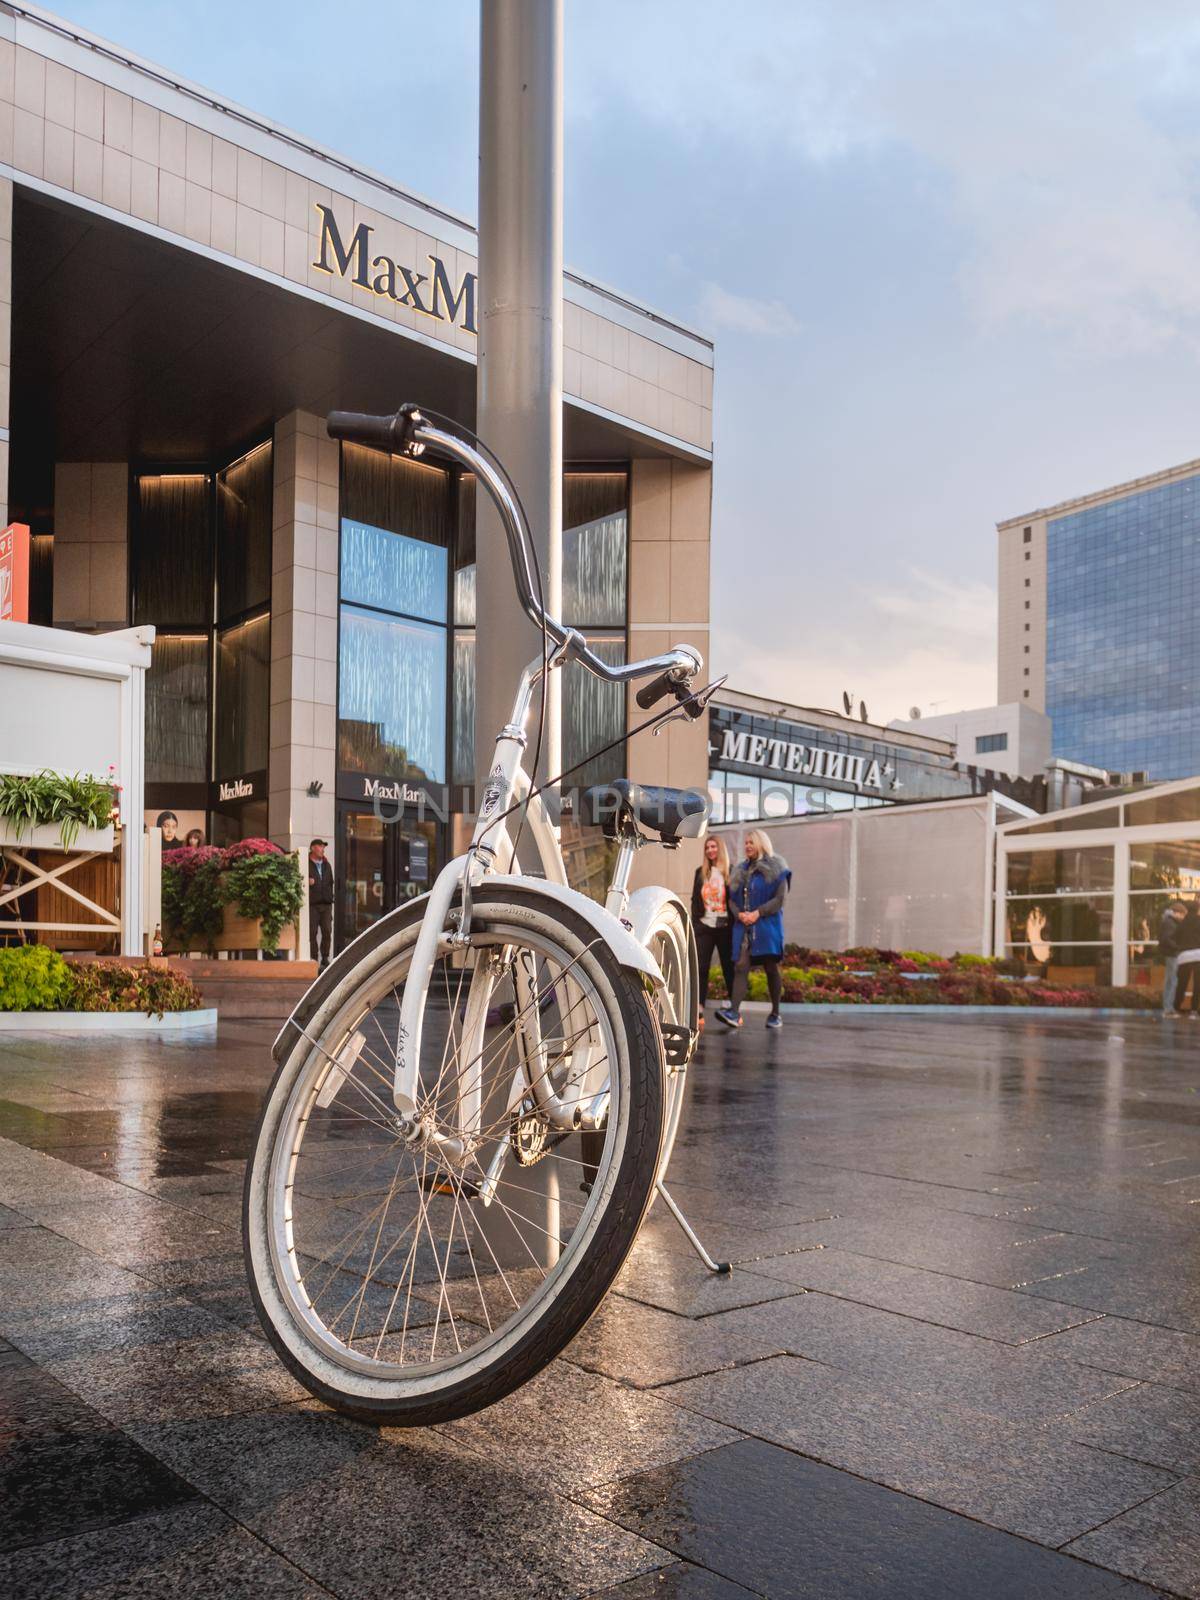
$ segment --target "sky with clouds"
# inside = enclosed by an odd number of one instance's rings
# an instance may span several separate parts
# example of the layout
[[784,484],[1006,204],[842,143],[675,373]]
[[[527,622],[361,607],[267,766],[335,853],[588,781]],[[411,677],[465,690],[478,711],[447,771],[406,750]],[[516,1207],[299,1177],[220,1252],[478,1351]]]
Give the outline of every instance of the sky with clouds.
[[[1200,274],[1200,11],[1176,0],[908,0],[651,0],[566,0],[566,258],[571,265],[709,332],[717,339],[713,577],[714,663],[737,687],[804,704],[836,705],[844,688],[866,699],[874,720],[995,700],[995,520],[1199,456]],[[473,218],[476,212],[478,0],[344,12],[305,0],[215,0],[187,9],[135,0],[74,0],[70,18]]]

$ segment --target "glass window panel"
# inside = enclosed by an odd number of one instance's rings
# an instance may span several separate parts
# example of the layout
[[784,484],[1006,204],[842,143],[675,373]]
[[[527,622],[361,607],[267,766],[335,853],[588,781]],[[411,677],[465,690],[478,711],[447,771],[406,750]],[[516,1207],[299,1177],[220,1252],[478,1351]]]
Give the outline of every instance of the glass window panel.
[[1200,892],[1200,841],[1158,842],[1151,844],[1130,842],[1130,882],[1133,889],[1167,887],[1190,893]]
[[447,549],[364,523],[343,519],[341,526],[341,598],[442,623],[447,616]]
[[710,771],[709,778],[710,818],[712,822],[723,822],[725,813],[725,773],[718,771]]
[[625,471],[566,472],[563,484],[563,516],[562,583],[564,620],[570,625],[582,628],[623,627],[626,620],[628,522],[627,517],[628,479]]
[[144,475],[137,480],[136,515],[132,536],[131,563],[134,624],[151,623],[159,627],[210,626],[212,619],[211,526],[211,481],[205,474],[183,475]]
[[1073,832],[1112,827],[1118,827],[1120,823],[1119,807],[1083,805],[1069,808],[1051,818],[1012,830],[1020,835],[1064,832]]
[[1180,821],[1200,821],[1200,786],[1171,794],[1126,801],[1126,826],[1138,826]]
[[760,816],[760,781],[741,774],[727,773],[726,778],[726,802],[725,821],[730,822],[742,822],[754,820]]
[[215,778],[223,778],[265,770],[268,764],[270,687],[270,617],[266,613],[218,633],[216,656]]
[[[562,668],[562,770],[568,774],[564,787],[582,789],[594,784],[607,783],[625,774],[625,753],[623,741],[604,754],[596,754],[613,740],[620,740],[625,731],[626,690],[624,685],[605,682],[575,662]],[[623,664],[626,658],[624,638],[588,638],[588,644],[601,659],[610,664]]]
[[1111,939],[1113,905],[1112,896],[1063,897],[1047,896],[1009,898],[1006,907],[1010,942],[1031,944],[1098,943]]
[[269,604],[271,594],[272,554],[272,447],[268,442],[216,475],[218,617],[223,620]]
[[761,783],[760,805],[762,817],[772,819],[791,816],[793,812],[794,797],[791,785],[764,778]]
[[453,747],[452,754],[452,784],[474,785],[475,664],[476,640],[474,632],[455,632],[453,647],[452,706]]
[[342,768],[393,777],[408,777],[438,783],[445,782],[446,750],[446,630],[425,623],[399,620],[344,605],[341,611],[339,693],[339,764]]
[[207,636],[189,637],[159,633],[152,647],[152,663],[146,679],[146,764],[145,779],[147,784],[206,783],[207,777],[209,645]]
[[1007,891],[1010,896],[1035,894],[1103,891],[1112,889],[1114,881],[1114,852],[1111,846],[1093,848],[1009,853]]
[[1080,985],[1109,985],[1112,980],[1112,963],[1111,948],[1108,944],[1032,945],[1013,943],[1006,946],[1006,955],[1026,962],[1030,969],[1045,975],[1052,982]]
[[396,458],[354,445],[343,445],[341,505],[343,517],[380,529],[445,547],[449,547],[454,509],[451,504],[452,475],[445,469],[425,463]]
[[476,619],[476,483],[474,475],[463,473],[458,480],[457,535],[455,552],[454,603],[453,617],[456,624],[462,626],[474,626]]

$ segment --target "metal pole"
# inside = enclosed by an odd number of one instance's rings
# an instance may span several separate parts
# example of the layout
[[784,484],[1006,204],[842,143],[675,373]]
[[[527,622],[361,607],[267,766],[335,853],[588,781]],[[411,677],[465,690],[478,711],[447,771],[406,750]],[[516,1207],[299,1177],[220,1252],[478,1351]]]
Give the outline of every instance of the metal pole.
[[[509,470],[526,509],[542,577],[544,606],[552,615],[561,616],[563,93],[563,0],[481,0],[480,72],[478,432]],[[484,496],[478,496],[475,717],[477,794],[492,764],[496,736],[508,720],[522,669],[541,652],[542,642],[517,600],[506,540],[498,515]],[[510,1161],[505,1173],[507,1201],[535,1226],[515,1232],[496,1207],[476,1209],[476,1219],[501,1265],[529,1267],[532,1247],[546,1266],[554,1264],[560,1212],[552,1161],[521,1169]],[[557,672],[549,688],[538,780],[561,771]]]
[[[563,0],[481,0],[479,218],[479,313],[477,429],[511,472],[527,512],[542,573],[546,608],[561,615],[563,90]],[[518,606],[505,540],[496,511],[479,496],[477,535],[476,773],[481,780],[490,768],[496,734],[507,720],[521,669],[541,651],[540,637]],[[540,779],[560,770],[560,729],[556,673],[548,702]]]

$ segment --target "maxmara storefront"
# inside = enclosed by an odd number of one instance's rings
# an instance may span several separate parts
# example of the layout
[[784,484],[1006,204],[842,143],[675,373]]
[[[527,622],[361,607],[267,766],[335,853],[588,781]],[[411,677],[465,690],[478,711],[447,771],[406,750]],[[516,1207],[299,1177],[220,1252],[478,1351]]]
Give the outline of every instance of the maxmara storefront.
[[[91,631],[152,622],[158,631],[147,686],[146,805],[182,838],[194,826],[214,843],[262,833],[293,849],[320,835],[333,843],[341,939],[425,884],[451,843],[472,772],[475,631],[474,486],[469,477],[330,442],[320,420],[330,408],[385,411],[408,399],[473,422],[478,291],[473,233],[468,224],[288,132],[38,10],[4,6],[0,12],[0,424],[10,520],[33,529],[31,621]],[[671,320],[570,273],[564,283],[564,607],[567,620],[614,657],[692,641],[707,657],[712,344]],[[708,773],[704,728],[679,725],[596,762],[586,760],[628,726],[623,692],[588,679],[564,685],[564,756],[588,782],[617,775],[701,787]]]

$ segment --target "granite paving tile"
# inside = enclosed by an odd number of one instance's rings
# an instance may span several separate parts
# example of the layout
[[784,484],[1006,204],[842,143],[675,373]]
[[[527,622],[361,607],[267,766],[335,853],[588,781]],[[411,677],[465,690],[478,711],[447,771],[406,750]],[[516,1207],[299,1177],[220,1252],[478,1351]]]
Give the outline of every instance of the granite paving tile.
[[672,1401],[871,1480],[1054,1548],[1175,1481],[1173,1473],[1098,1452],[1042,1431],[1031,1423],[1015,1424],[957,1406],[953,1409],[898,1397],[823,1365],[782,1357],[675,1385],[666,1393]]
[[287,1410],[134,1429],[140,1443],[291,1562],[347,1600],[393,1600],[401,1572],[406,1600],[442,1600],[468,1586],[477,1600],[511,1600],[514,1595],[565,1600],[662,1567],[664,1550],[563,1496],[515,1483],[511,1460],[517,1441],[496,1461],[434,1431],[372,1431],[310,1406]]
[[148,1346],[221,1332],[225,1325],[217,1318],[180,1296],[171,1295],[154,1285],[146,1283],[138,1292],[83,1298],[73,1304],[23,1307],[19,1312],[10,1312],[6,1321],[8,1336],[26,1355],[44,1365],[117,1353],[133,1359]]
[[1152,1593],[1080,1561],[760,1441],[747,1441],[587,1492],[587,1502],[605,1515],[693,1562],[776,1600],[960,1600],[966,1595],[988,1596],[988,1600],[1134,1600]]
[[1021,1292],[1080,1306],[1105,1315],[1143,1321],[1190,1334],[1200,1334],[1200,1284],[1176,1269],[1148,1269],[1126,1262],[1092,1264],[1056,1278],[1019,1285]]
[[30,1212],[41,1225],[82,1246],[103,1259],[135,1269],[147,1263],[227,1252],[238,1243],[238,1233],[195,1213],[127,1190],[123,1195],[101,1200],[76,1201],[63,1205],[42,1204]]
[[1200,1393],[1200,1336],[1116,1317],[1104,1317],[1048,1338],[1043,1347],[1046,1352],[1110,1372]]
[[1174,1594],[1190,1597],[1200,1596],[1200,1478],[1190,1477],[1073,1542],[1069,1552],[1131,1577],[1160,1586]]
[[725,1314],[712,1320],[721,1328],[742,1334],[753,1332],[783,1351],[866,1376],[876,1387],[928,1396],[939,1404],[959,1405],[1008,1420],[1041,1419],[1070,1412],[1091,1401],[1129,1386],[1129,1381],[1040,1353],[1040,1344],[1017,1348],[809,1290],[790,1299]]
[[194,1490],[130,1438],[114,1428],[72,1392],[29,1361],[5,1361],[0,1376],[0,1550],[12,1550],[118,1522],[193,1498]]
[[728,1427],[560,1360],[515,1393],[477,1414],[446,1425],[440,1431],[495,1461],[503,1458],[517,1438],[522,1444],[520,1460],[511,1464],[515,1479],[524,1484],[565,1491],[596,1484],[726,1444],[739,1436]]
[[286,1371],[267,1342],[223,1323],[216,1330],[144,1345],[134,1353],[123,1349],[100,1354],[80,1353],[47,1360],[46,1369],[75,1392],[85,1396],[98,1412],[120,1426],[149,1421],[164,1422],[261,1410],[306,1399],[306,1392]]
[[149,1263],[138,1269],[142,1278],[205,1309],[221,1319],[256,1335],[261,1332],[261,1325],[251,1299],[243,1253],[239,1251],[188,1259]]
[[1096,1402],[1069,1416],[1059,1425],[1065,1434],[1080,1442],[1136,1460],[1153,1464],[1183,1475],[1200,1473],[1200,1397],[1150,1383],[1142,1383]]
[[610,1588],[595,1592],[588,1600],[744,1600],[748,1594],[756,1593],[710,1570],[683,1562],[675,1562],[666,1567]]
[[637,1388],[647,1388],[777,1353],[781,1347],[769,1329],[763,1333],[754,1327],[731,1329],[722,1326],[719,1318],[688,1318],[611,1295],[564,1353],[566,1361]]
[[707,1271],[689,1247],[685,1253],[663,1250],[656,1241],[641,1237],[618,1276],[613,1288],[618,1295],[685,1316],[700,1317],[731,1309],[750,1306],[795,1295],[796,1287],[765,1275],[757,1261],[750,1266],[735,1266],[733,1273],[721,1277]]
[[950,1328],[1016,1345],[1089,1321],[1091,1314],[1077,1307],[1058,1304],[927,1270],[874,1261],[836,1249],[803,1252],[756,1263],[756,1271],[805,1288],[899,1313]]
[[327,1596],[329,1591],[318,1586],[213,1506],[193,1501],[166,1511],[143,1515],[99,1531],[85,1532],[0,1556],[0,1592],[14,1600],[154,1600],[311,1600]]

